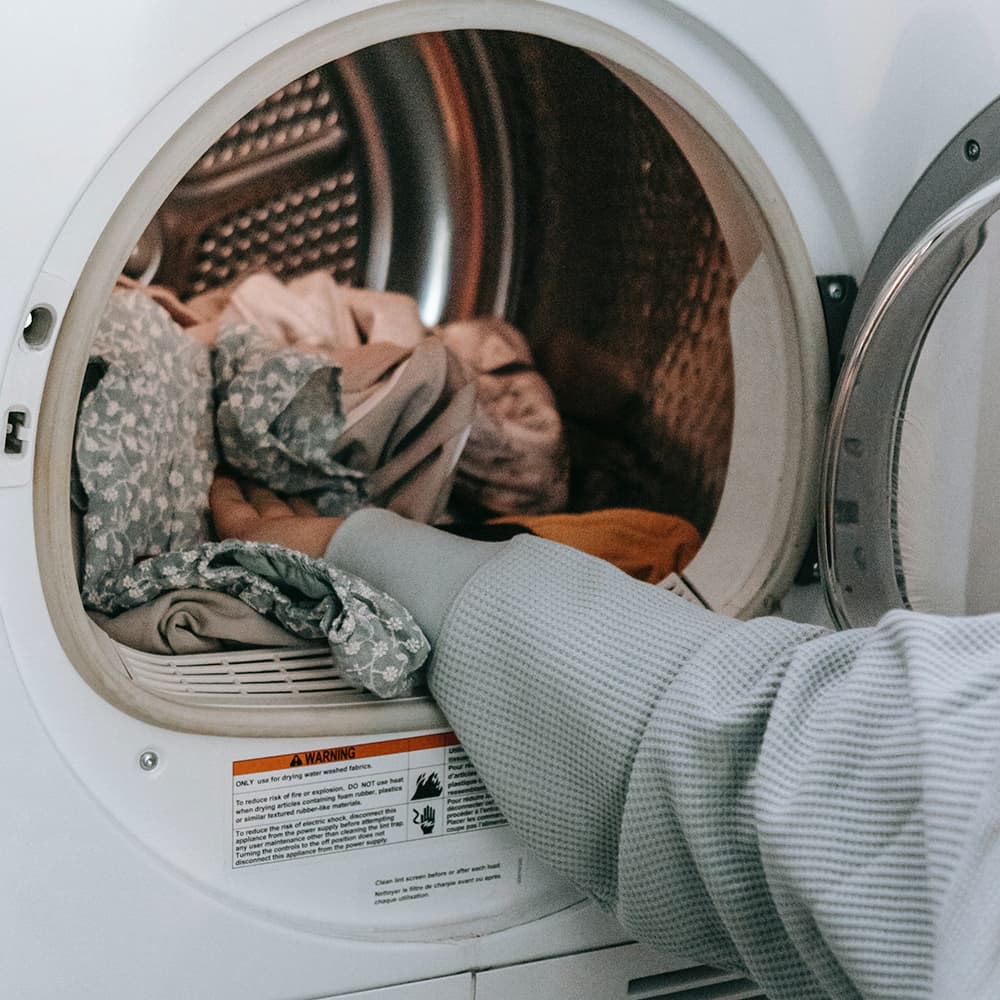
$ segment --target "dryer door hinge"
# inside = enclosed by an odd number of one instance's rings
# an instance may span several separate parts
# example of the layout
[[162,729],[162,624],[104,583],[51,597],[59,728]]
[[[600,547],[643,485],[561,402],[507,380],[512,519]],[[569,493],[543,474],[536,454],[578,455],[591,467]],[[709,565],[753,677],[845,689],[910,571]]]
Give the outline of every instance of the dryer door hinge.
[[[844,339],[850,314],[857,295],[858,285],[854,278],[849,275],[820,275],[817,280],[824,316],[827,339],[831,395],[843,363]],[[821,581],[819,562],[818,541],[814,532],[795,578],[795,583],[802,585]]]
[[854,278],[849,275],[822,275],[817,278],[824,316],[827,338],[831,393],[843,363],[844,338],[850,314],[857,295],[858,285]]

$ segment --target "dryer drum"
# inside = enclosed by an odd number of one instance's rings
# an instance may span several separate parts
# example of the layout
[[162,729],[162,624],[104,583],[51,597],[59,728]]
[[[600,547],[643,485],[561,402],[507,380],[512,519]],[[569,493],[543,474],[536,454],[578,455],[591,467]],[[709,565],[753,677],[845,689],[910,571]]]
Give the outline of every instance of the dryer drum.
[[[309,72],[260,102],[200,157],[159,210],[126,264],[126,273],[138,280],[166,284],[185,299],[262,268],[286,278],[324,268],[343,283],[389,288],[416,296],[426,324],[497,311],[526,333],[539,367],[556,392],[571,444],[572,510],[629,505],[680,514],[708,532],[724,485],[733,415],[733,375],[727,311],[735,283],[724,242],[700,183],[667,131],[630,89],[586,53],[532,36],[459,32],[391,41]],[[132,650],[123,653],[135,682],[164,695],[225,703],[229,694],[351,700],[358,695],[334,674],[323,651],[233,653],[222,656],[165,658]],[[432,238],[443,218],[446,238]]]
[[[52,439],[36,475],[49,484],[67,483],[69,406],[59,401],[79,387],[93,330],[115,267],[139,282],[167,285],[184,300],[262,268],[284,279],[323,269],[344,284],[406,293],[416,299],[424,325],[483,315],[502,316],[523,332],[563,416],[570,456],[570,512],[627,506],[679,515],[694,524],[706,542],[685,578],[671,577],[666,585],[730,614],[768,610],[792,577],[807,541],[823,386],[816,359],[824,357],[815,283],[797,231],[759,160],[741,155],[739,170],[694,112],[623,66],[554,39],[505,31],[448,31],[390,39],[311,68],[272,92],[239,89],[257,100],[236,122],[215,112],[233,101],[224,90],[189,125],[209,144],[196,146],[182,129],[125,196],[92,257],[64,326],[50,372],[49,414],[40,424]],[[122,646],[85,622],[78,595],[65,588],[64,545],[42,542],[40,561],[59,635],[81,673],[97,690],[130,713],[166,727],[223,734],[382,732],[440,725],[442,717],[426,698],[374,704],[339,678],[326,650],[255,650],[193,656],[159,656]],[[46,485],[53,507],[38,523],[58,536],[58,487]],[[736,151],[747,144],[737,128],[723,125],[724,139]],[[142,201],[144,184],[169,194],[155,208]],[[696,95],[708,117],[720,118],[709,97]],[[344,707],[339,721],[315,708]],[[179,170],[176,149],[191,150]]]
[[[732,425],[734,387],[727,312],[735,283],[723,238],[701,186],[678,147],[648,108],[622,82],[584,52],[531,35],[457,32],[390,41],[310,72],[262,101],[206,151],[169,197],[129,258],[127,274],[173,287],[183,297],[222,285],[251,270],[266,268],[285,278],[323,267],[342,282],[407,292],[419,298],[425,323],[497,312],[525,332],[567,419],[573,457],[573,509],[630,505],[677,513],[708,532],[724,483]],[[443,221],[448,236],[433,238]]]

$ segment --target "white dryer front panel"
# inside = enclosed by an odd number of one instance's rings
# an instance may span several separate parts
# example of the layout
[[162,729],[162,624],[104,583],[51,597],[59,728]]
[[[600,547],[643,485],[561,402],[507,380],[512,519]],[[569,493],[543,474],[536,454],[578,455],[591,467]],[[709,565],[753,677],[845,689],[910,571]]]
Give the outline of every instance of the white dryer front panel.
[[[18,997],[254,997],[330,996],[445,976],[459,995],[471,982],[468,972],[619,943],[624,932],[526,853],[481,798],[467,800],[451,833],[411,798],[432,771],[479,795],[438,711],[430,702],[253,711],[155,696],[137,685],[120,650],[86,619],[73,575],[68,498],[74,415],[93,326],[120,269],[164,201],[214,140],[268,95],[309,70],[389,40],[453,30],[536,34],[586,54],[641,100],[684,152],[712,204],[734,266],[734,449],[716,519],[686,583],[719,610],[745,615],[772,608],[791,579],[811,530],[828,389],[817,273],[860,274],[896,205],[948,134],[996,95],[968,55],[970,31],[985,66],[1000,55],[1000,12],[985,4],[940,16],[901,2],[882,6],[806,4],[721,5],[706,13],[699,4],[425,0],[179,2],[154,10],[117,0],[77,8],[57,3],[19,5],[5,16],[2,73],[6,129],[0,255],[0,412],[6,428],[0,467],[0,713],[10,745],[2,771],[14,819],[0,834],[8,896],[17,903],[4,925],[5,985]],[[863,45],[844,43],[841,22],[869,24]],[[986,205],[967,187],[963,223]],[[931,53],[960,74],[927,73]],[[371,796],[386,813],[373,819],[365,799]]]

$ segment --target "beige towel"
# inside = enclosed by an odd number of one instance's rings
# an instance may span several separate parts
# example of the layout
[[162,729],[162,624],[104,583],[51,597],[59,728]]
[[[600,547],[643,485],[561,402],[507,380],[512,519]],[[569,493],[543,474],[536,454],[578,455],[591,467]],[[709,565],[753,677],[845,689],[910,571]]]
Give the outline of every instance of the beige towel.
[[269,272],[257,272],[229,285],[190,299],[187,307],[203,320],[252,323],[277,343],[313,351],[357,347],[363,344],[386,342],[412,348],[424,338],[425,332],[415,300],[403,294],[359,289],[337,284],[329,273],[317,270],[284,283]]
[[247,647],[297,648],[314,644],[301,639],[252,609],[238,598],[220,592],[197,589],[184,589],[165,593],[150,602],[112,617],[92,612],[91,617],[114,639],[134,649],[161,655],[178,655],[215,652],[220,650]]

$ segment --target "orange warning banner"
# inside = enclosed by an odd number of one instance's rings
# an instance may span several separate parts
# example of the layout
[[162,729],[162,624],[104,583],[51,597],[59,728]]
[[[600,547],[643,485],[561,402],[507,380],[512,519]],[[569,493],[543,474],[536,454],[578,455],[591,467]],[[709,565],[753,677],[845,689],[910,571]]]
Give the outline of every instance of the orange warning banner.
[[367,758],[459,745],[458,737],[452,732],[415,737],[403,738],[370,743],[352,744],[233,762],[233,777],[239,776]]

